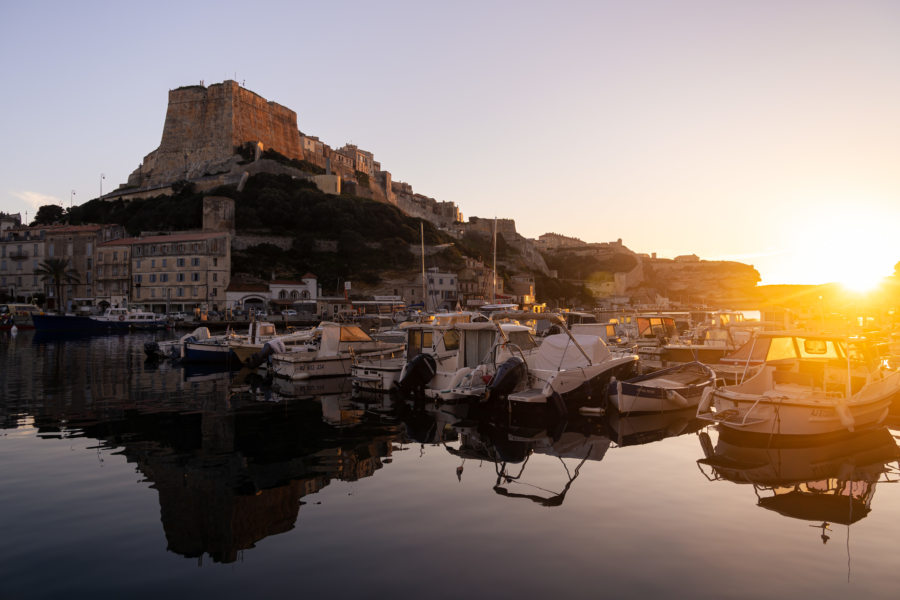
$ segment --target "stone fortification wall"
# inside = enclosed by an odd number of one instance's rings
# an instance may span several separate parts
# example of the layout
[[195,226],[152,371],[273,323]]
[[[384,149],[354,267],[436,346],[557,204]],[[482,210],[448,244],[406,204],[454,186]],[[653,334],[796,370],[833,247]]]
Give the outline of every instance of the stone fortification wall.
[[289,158],[303,159],[303,155],[295,112],[241,87],[234,80],[208,86],[189,86],[170,91],[167,112],[160,146],[145,157],[143,164],[129,177],[128,185],[144,187],[164,184],[181,179],[192,179],[230,170],[235,147],[248,142],[261,142],[264,148],[272,149]]
[[293,244],[293,238],[285,236],[241,234],[232,238],[232,250],[243,250],[264,244],[269,244],[286,251],[291,249]]
[[455,204],[451,202],[440,202],[420,194],[410,194],[402,191],[397,194],[395,186],[394,191],[395,205],[407,215],[428,221],[441,228],[447,228],[463,218]]

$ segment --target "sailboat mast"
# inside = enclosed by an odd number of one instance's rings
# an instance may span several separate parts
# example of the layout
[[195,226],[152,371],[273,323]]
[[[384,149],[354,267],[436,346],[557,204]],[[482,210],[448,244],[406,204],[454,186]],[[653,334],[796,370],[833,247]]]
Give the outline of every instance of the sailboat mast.
[[423,309],[426,313],[428,311],[427,302],[427,294],[425,262],[424,237],[424,222],[420,222],[421,255],[422,269],[422,282],[423,304]]
[[496,303],[496,280],[497,276],[496,263],[496,256],[497,234],[497,220],[495,216],[494,220],[493,235],[493,264],[492,287],[491,303],[493,304]]

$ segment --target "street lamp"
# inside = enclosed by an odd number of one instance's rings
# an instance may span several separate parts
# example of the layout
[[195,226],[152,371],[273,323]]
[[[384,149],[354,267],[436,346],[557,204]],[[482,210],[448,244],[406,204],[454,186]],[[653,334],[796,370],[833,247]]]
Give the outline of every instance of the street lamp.
[[102,185],[104,178],[105,180],[105,175],[106,174],[102,173],[100,175],[100,193],[99,198],[102,199]]
[[77,192],[73,189],[72,188],[70,195],[70,210],[71,210],[73,203],[74,196],[76,193]]

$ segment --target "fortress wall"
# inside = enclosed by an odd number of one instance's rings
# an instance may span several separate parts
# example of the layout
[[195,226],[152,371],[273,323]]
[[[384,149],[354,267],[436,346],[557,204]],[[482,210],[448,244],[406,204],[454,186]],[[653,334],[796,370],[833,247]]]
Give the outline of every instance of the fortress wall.
[[264,148],[270,148],[289,158],[303,159],[303,155],[295,112],[241,87],[234,80],[208,86],[192,86],[171,90],[161,143],[158,149],[148,155],[134,178],[129,178],[129,183],[144,186],[170,182],[184,178],[195,178],[229,168],[224,164],[233,156],[235,147],[247,142],[262,142]]

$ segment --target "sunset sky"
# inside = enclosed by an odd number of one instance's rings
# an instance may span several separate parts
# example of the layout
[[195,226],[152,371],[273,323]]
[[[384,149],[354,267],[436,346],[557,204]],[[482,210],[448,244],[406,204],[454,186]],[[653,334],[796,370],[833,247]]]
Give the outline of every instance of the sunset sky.
[[170,88],[235,79],[252,91],[297,111],[299,129],[337,148],[348,141],[372,152],[395,180],[409,182],[416,192],[457,204],[465,216],[514,218],[520,233],[531,238],[552,231],[595,243],[620,238],[629,249],[667,257],[689,254],[754,264],[766,283],[866,282],[892,273],[900,251],[900,2],[763,1],[507,2],[179,2],[4,2],[0,10],[0,113],[0,211],[34,213],[42,203],[81,204],[104,192],[116,188],[160,142]]

